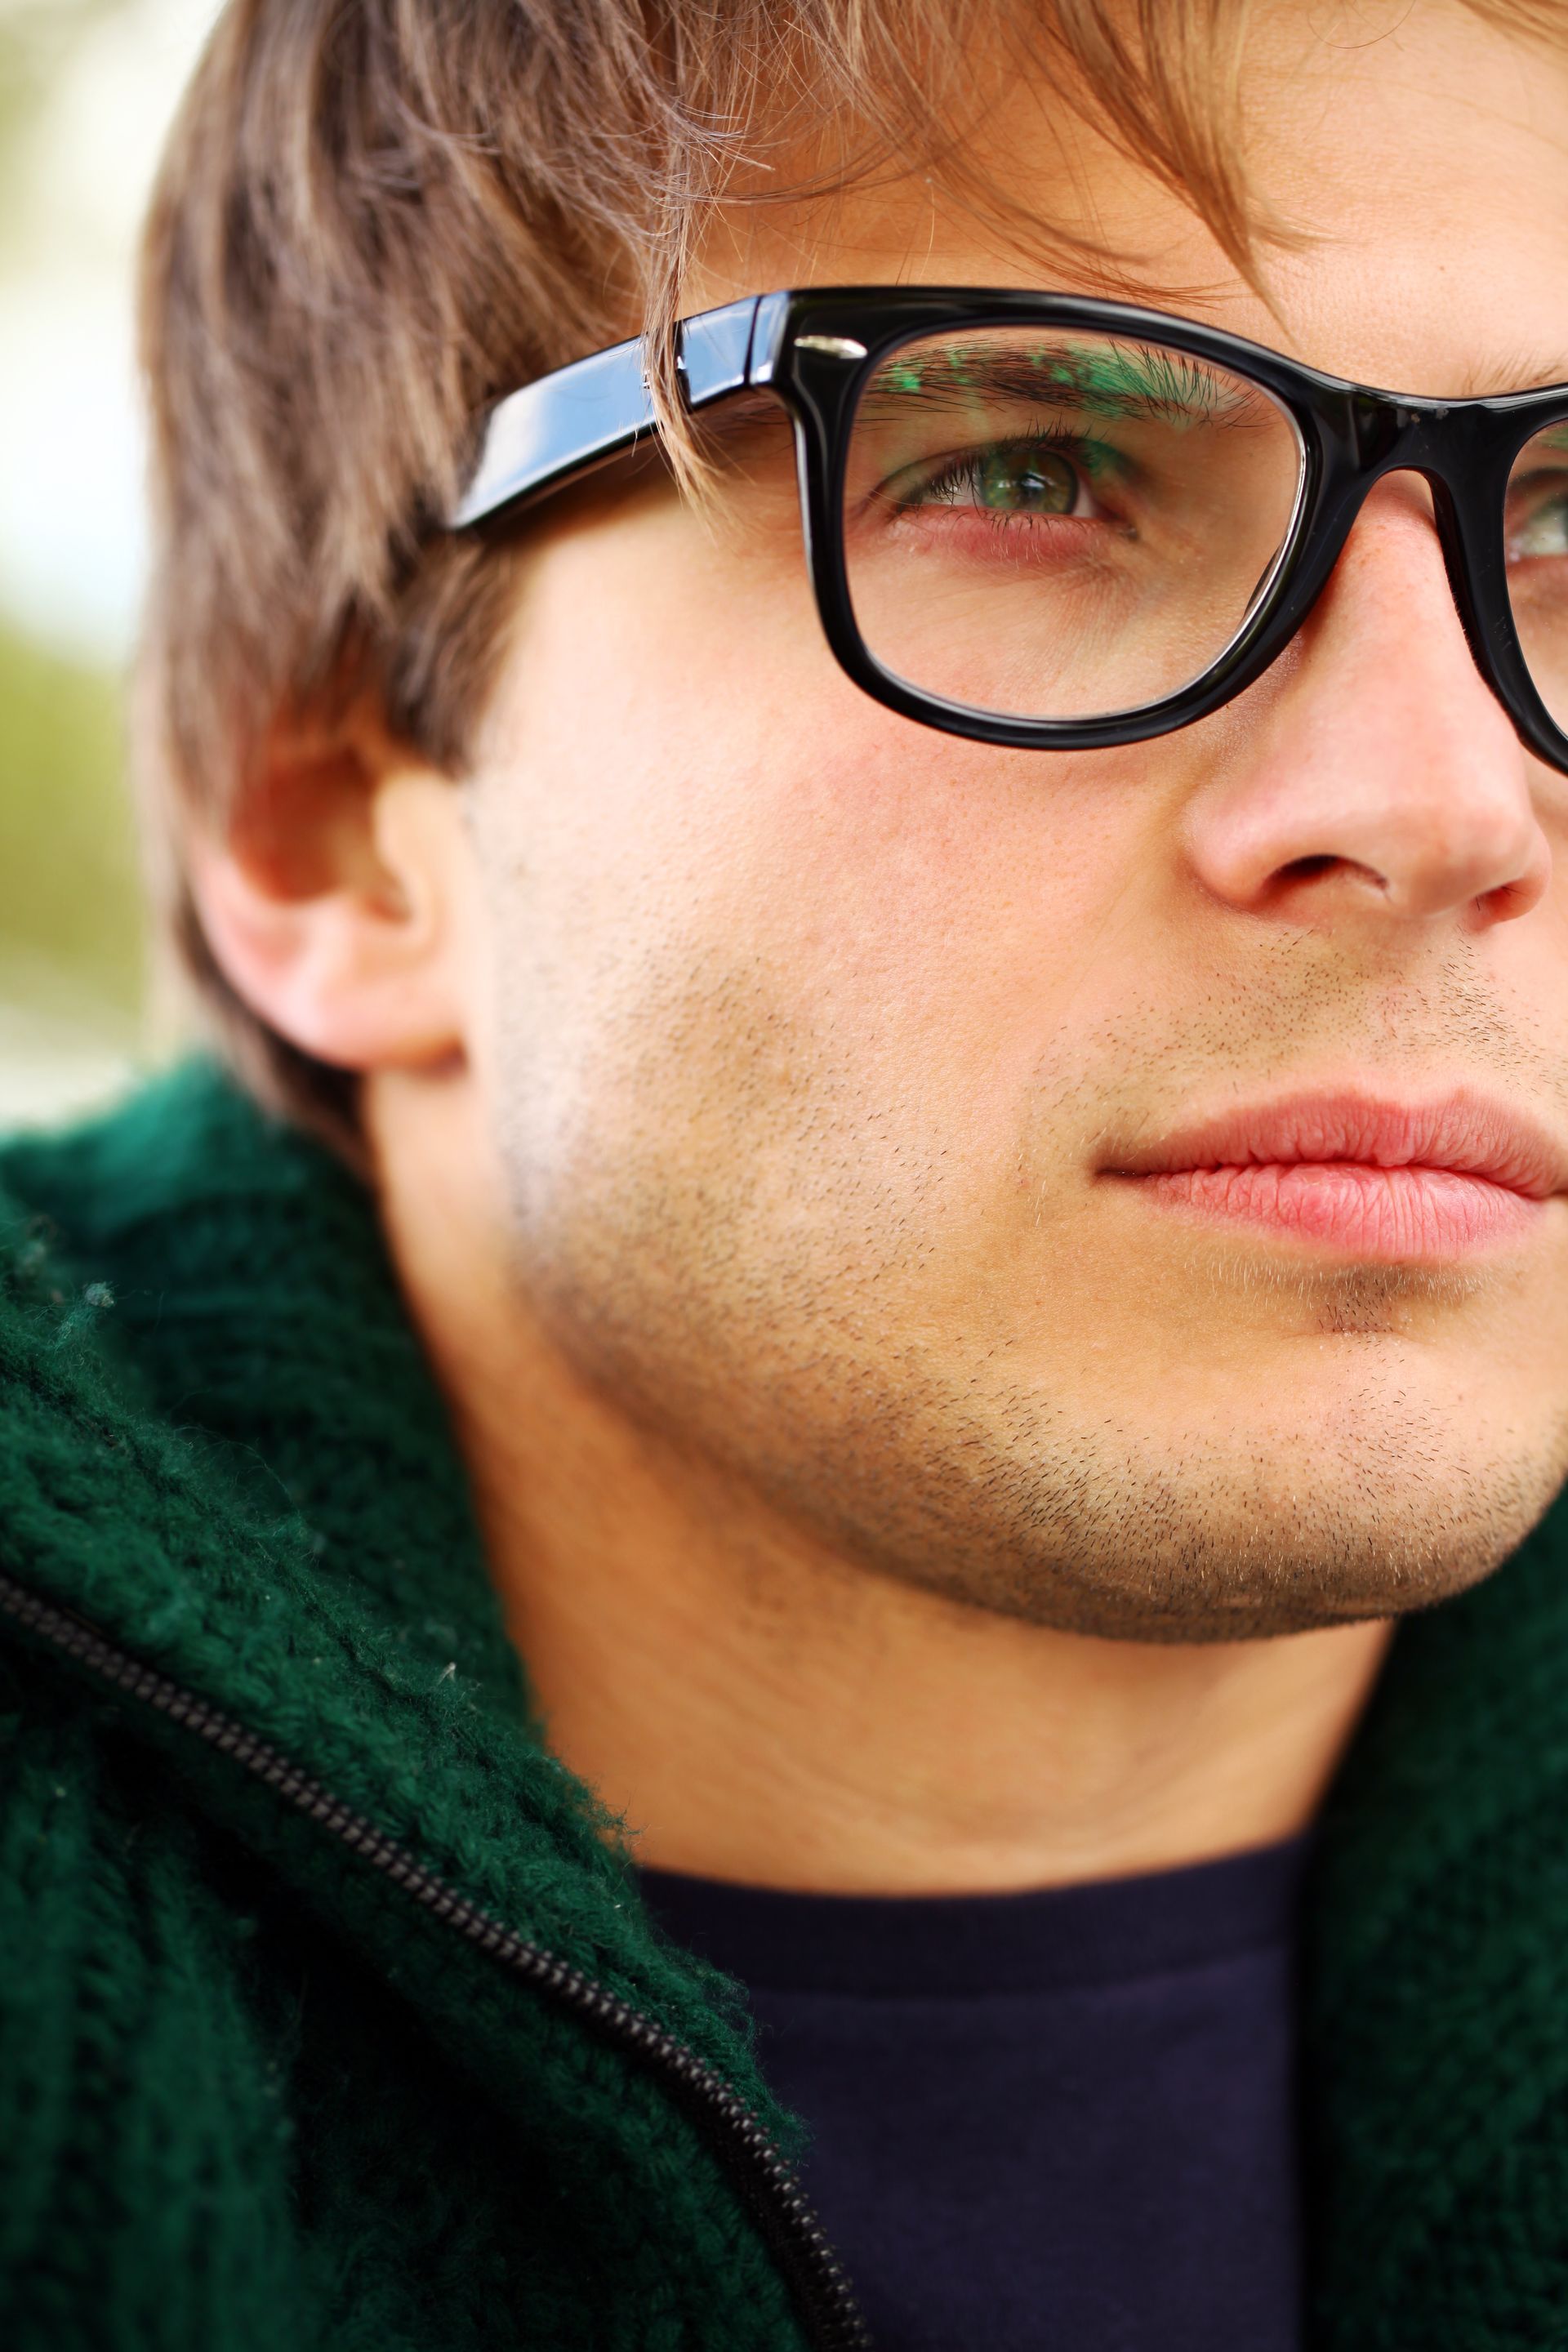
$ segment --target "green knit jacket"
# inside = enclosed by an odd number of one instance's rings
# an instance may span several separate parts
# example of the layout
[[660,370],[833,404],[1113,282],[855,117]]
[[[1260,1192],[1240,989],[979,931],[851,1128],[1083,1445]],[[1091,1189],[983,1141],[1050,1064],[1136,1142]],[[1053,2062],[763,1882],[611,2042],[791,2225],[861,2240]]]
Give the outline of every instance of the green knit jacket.
[[[791,2352],[860,2342],[850,2298],[790,2179],[798,2136],[757,2077],[736,1990],[655,1935],[611,1826],[540,1740],[486,1575],[461,1468],[363,1193],[332,1161],[198,1062],[72,1137],[16,1141],[0,1158],[0,2347],[38,2352]],[[1405,1626],[1321,1823],[1303,1967],[1303,2079],[1314,2352],[1568,2346],[1568,1589],[1558,1515],[1483,1590]]]

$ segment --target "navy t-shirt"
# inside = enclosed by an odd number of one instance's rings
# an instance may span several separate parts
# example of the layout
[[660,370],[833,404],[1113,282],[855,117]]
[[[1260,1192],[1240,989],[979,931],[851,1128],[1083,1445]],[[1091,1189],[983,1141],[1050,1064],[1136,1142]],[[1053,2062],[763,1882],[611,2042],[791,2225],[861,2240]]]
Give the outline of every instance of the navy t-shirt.
[[878,2352],[1300,2352],[1301,2336],[1292,1990],[1294,1920],[1305,1846],[1299,1842],[1173,1873],[1019,1895],[919,1898],[805,1896],[646,1871],[641,1883],[657,1920],[748,1988],[763,2073],[812,2132],[804,2183],[853,2281]]

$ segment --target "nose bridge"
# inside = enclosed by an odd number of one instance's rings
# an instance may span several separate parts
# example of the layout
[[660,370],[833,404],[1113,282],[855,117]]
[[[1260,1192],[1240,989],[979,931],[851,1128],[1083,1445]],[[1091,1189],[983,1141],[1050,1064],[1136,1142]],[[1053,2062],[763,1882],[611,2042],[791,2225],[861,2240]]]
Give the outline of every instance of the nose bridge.
[[1363,642],[1393,637],[1409,642],[1417,619],[1447,638],[1457,654],[1450,625],[1457,619],[1478,670],[1495,693],[1497,682],[1484,656],[1482,617],[1477,604],[1470,539],[1464,527],[1463,501],[1454,491],[1448,456],[1431,463],[1425,435],[1403,435],[1362,475],[1353,502],[1342,517],[1333,557],[1307,625],[1309,635],[1339,635],[1347,603],[1357,614],[1353,635]]
[[1477,530],[1477,499],[1469,474],[1476,439],[1466,413],[1473,404],[1415,400],[1373,390],[1347,390],[1320,415],[1317,440],[1319,483],[1304,583],[1292,616],[1292,629],[1314,626],[1325,596],[1331,598],[1347,553],[1357,542],[1364,509],[1380,486],[1401,476],[1410,476],[1426,487],[1450,597],[1473,658],[1490,688],[1507,704],[1507,687],[1488,645],[1488,612],[1500,581],[1489,600],[1483,533]]
[[[1464,703],[1493,684],[1479,660],[1465,687],[1464,645],[1475,655],[1466,549],[1445,482],[1414,463],[1391,463],[1372,473],[1306,632],[1316,662],[1331,664],[1340,696],[1362,697],[1388,710],[1413,698],[1413,708],[1432,718],[1439,705]],[[1493,699],[1493,713],[1500,730],[1508,723]]]
[[1498,635],[1508,628],[1504,583],[1493,557],[1501,558],[1500,514],[1507,465],[1500,465],[1495,411],[1488,402],[1444,402],[1358,393],[1352,410],[1352,438],[1360,470],[1356,494],[1343,522],[1342,546],[1350,538],[1373,491],[1388,479],[1408,474],[1424,483],[1431,499],[1432,517],[1453,603],[1473,660],[1490,688],[1506,701],[1510,683],[1498,658]]

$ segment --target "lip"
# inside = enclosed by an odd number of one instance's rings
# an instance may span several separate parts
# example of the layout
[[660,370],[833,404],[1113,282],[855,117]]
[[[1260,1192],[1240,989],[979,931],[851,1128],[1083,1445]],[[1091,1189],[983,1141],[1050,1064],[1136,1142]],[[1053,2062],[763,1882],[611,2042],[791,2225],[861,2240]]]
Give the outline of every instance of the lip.
[[1365,1262],[1445,1262],[1529,1237],[1552,1198],[1568,1189],[1568,1149],[1533,1115],[1468,1090],[1414,1103],[1353,1090],[1295,1095],[1248,1107],[1238,1106],[1114,1155],[1100,1173],[1136,1188],[1154,1205],[1210,1224],[1253,1229]]

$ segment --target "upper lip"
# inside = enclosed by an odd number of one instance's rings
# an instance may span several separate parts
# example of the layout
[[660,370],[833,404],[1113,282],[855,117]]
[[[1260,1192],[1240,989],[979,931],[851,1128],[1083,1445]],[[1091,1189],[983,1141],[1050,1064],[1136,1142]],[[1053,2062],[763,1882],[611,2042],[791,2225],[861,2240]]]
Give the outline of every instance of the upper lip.
[[1494,1183],[1539,1201],[1568,1189],[1568,1150],[1543,1122],[1529,1112],[1474,1091],[1461,1090],[1425,1100],[1402,1100],[1368,1092],[1347,1090],[1296,1094],[1248,1106],[1236,1106],[1117,1151],[1101,1166],[1104,1173],[1139,1176],[1237,1166],[1342,1162],[1383,1169],[1407,1167],[1444,1170]]

